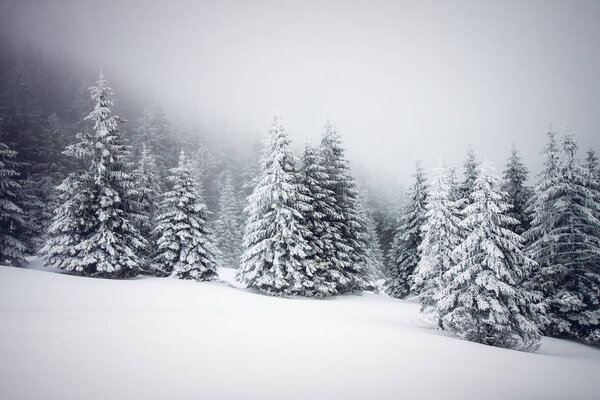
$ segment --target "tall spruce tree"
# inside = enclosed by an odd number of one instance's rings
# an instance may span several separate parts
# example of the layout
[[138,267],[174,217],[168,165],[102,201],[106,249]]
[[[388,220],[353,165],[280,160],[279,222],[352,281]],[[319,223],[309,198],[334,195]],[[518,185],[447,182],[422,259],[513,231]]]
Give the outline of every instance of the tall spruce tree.
[[[160,177],[160,173],[154,155],[146,145],[142,143],[140,156],[137,167],[133,173],[137,190],[137,194],[135,197],[137,215],[137,219],[133,221],[140,234],[145,238],[150,239],[156,226],[156,219],[160,211],[158,205],[161,197],[165,190]],[[154,250],[154,243],[149,239],[147,246],[141,249],[139,255],[146,266]]]
[[591,149],[590,148],[586,154],[585,169],[590,179],[592,186],[597,185],[600,178],[600,172],[598,166],[598,159],[595,153],[596,152]]
[[474,188],[474,183],[478,176],[480,165],[473,149],[470,145],[469,147],[466,160],[463,165],[464,170],[463,173],[463,180],[459,188],[460,196],[462,200],[462,204],[461,207],[463,208],[471,202],[470,196]]
[[533,215],[532,225],[526,236],[529,241],[528,252],[539,264],[532,277],[530,285],[544,294],[548,312],[548,323],[543,326],[545,333],[554,336],[569,337],[592,343],[600,343],[600,272],[597,267],[600,263],[600,205],[597,200],[599,196],[598,190],[589,184],[588,174],[584,168],[579,165],[576,157],[577,147],[574,137],[568,134],[562,138],[562,158],[558,160],[558,148],[554,135],[549,134],[549,143],[546,147],[546,169],[537,188],[536,200],[531,207]]
[[433,320],[438,320],[435,296],[445,288],[446,284],[444,275],[455,263],[454,249],[459,245],[462,239],[460,203],[461,205],[454,169],[441,165],[437,170],[437,175],[433,178],[429,192],[426,208],[426,220],[421,229],[422,235],[422,241],[418,249],[421,255],[415,271],[411,292],[417,294],[417,298],[421,305],[421,311],[431,316]]
[[219,208],[218,217],[215,223],[215,241],[218,252],[218,262],[221,266],[238,269],[242,250],[242,217],[240,207],[240,203],[236,195],[233,179],[229,171],[225,176],[219,199]]
[[514,144],[510,156],[507,162],[503,175],[502,189],[507,195],[507,200],[511,207],[509,214],[512,218],[516,219],[520,223],[511,225],[510,229],[521,236],[529,227],[529,217],[526,212],[527,203],[532,195],[531,191],[526,185],[528,175],[528,171],[521,158]]
[[212,233],[208,225],[208,211],[206,205],[199,202],[195,181],[192,172],[190,162],[183,150],[180,154],[178,166],[170,170],[171,174],[169,178],[173,185],[173,190],[165,193],[159,208],[163,211],[157,218],[157,225],[154,231],[157,247],[153,262],[153,270],[164,275],[169,275],[182,279],[189,279],[201,281],[211,280],[217,277],[214,246],[212,240]]
[[390,255],[390,266],[388,279],[386,281],[386,293],[393,297],[402,298],[409,294],[413,281],[413,276],[420,259],[419,247],[422,241],[422,228],[426,220],[427,189],[425,172],[419,161],[416,165],[415,182],[407,192],[407,203],[404,208],[393,240]]
[[237,279],[248,286],[272,295],[311,295],[314,291],[314,283],[311,278],[315,268],[314,264],[307,258],[310,248],[307,238],[310,234],[303,216],[309,205],[301,187],[302,183],[296,168],[294,159],[289,149],[290,141],[279,119],[275,117],[273,123],[262,161],[262,176],[249,199],[247,210],[248,216],[244,234],[244,250],[241,260],[241,266],[236,275]]
[[140,261],[137,254],[146,242],[131,222],[137,218],[132,206],[136,194],[132,175],[127,172],[125,160],[130,153],[119,128],[122,118],[113,115],[111,110],[113,90],[109,87],[101,74],[95,86],[90,88],[91,96],[95,103],[94,110],[85,118],[93,124],[94,134],[78,133],[79,143],[67,147],[65,154],[88,162],[88,170],[72,172],[59,187],[61,204],[56,212],[49,230],[49,237],[42,251],[46,257],[46,265],[56,267],[77,274],[119,278],[137,275],[140,271]]
[[132,138],[132,145],[135,151],[134,154],[138,159],[143,145],[147,146],[151,152],[155,157],[159,165],[168,167],[173,165],[173,157],[177,156],[174,150],[174,141],[170,134],[170,129],[169,122],[163,110],[159,107],[146,107],[143,111],[142,115],[137,121],[137,126],[133,129]]
[[28,236],[30,229],[28,225],[26,211],[23,206],[22,185],[19,170],[22,164],[16,161],[17,152],[11,149],[5,144],[0,142],[0,264],[6,264],[14,266],[20,266],[26,262],[26,256],[31,255],[31,250],[28,244]]
[[335,253],[336,241],[341,239],[338,231],[332,227],[332,216],[336,215],[334,192],[326,187],[328,178],[325,166],[319,160],[319,151],[313,145],[307,145],[302,156],[302,164],[300,172],[304,193],[310,206],[301,211],[307,224],[309,235],[308,243],[310,247],[307,258],[314,266],[315,270],[312,274],[312,279],[315,283],[315,295],[323,297],[338,294],[338,288],[336,283],[345,279],[335,265],[335,261],[330,257]]
[[361,193],[359,204],[360,219],[362,222],[362,229],[365,235],[367,266],[368,275],[372,280],[384,278],[384,253],[381,246],[381,241],[377,230],[373,212],[366,200],[362,199],[363,195]]
[[331,259],[334,263],[332,267],[336,269],[335,278],[338,292],[345,293],[356,290],[363,290],[371,287],[370,282],[373,278],[370,273],[366,242],[367,236],[360,213],[358,201],[358,194],[355,188],[355,183],[350,171],[349,163],[345,158],[340,136],[332,123],[327,121],[321,141],[319,161],[323,167],[328,179],[324,182],[324,188],[334,193],[334,203],[330,204],[330,214],[326,217],[336,238],[334,242],[335,249],[332,250]]
[[500,182],[488,163],[484,163],[474,184],[470,204],[463,210],[466,216],[460,225],[469,235],[454,249],[455,263],[444,273],[445,287],[433,296],[436,312],[440,318],[440,326],[449,333],[464,339],[494,346],[526,350],[535,350],[538,346],[540,335],[533,316],[536,310],[533,296],[520,288],[520,283],[529,273],[532,263],[521,251],[523,238],[508,228],[520,222],[507,214],[511,206],[505,200],[506,194],[499,190]]

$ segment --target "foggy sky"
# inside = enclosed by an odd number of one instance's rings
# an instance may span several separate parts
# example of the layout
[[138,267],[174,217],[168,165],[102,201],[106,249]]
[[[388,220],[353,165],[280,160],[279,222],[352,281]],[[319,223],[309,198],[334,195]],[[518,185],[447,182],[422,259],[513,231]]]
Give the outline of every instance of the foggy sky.
[[301,146],[307,141],[316,142],[327,117],[338,123],[350,157],[355,165],[408,182],[415,159],[423,159],[430,168],[440,157],[456,165],[461,164],[469,143],[482,158],[485,154],[501,170],[514,140],[533,171],[539,170],[540,151],[550,124],[561,133],[567,128],[576,133],[582,151],[591,146],[600,151],[600,2],[568,1],[290,1],[10,1],[1,4],[2,20],[19,40],[41,46],[49,53],[104,70],[110,82],[112,73],[127,84],[158,97],[175,116],[203,120],[209,125],[226,123],[231,134],[256,135],[267,132],[272,114],[281,114],[292,137]]

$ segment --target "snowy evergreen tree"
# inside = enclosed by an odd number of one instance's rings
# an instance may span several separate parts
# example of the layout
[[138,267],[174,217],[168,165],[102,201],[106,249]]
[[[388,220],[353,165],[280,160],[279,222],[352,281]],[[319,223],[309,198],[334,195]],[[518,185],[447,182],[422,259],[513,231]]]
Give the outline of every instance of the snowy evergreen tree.
[[90,162],[87,171],[77,171],[69,175],[59,187],[61,204],[56,212],[49,230],[50,237],[42,250],[46,257],[46,265],[55,267],[79,274],[119,278],[137,275],[140,271],[140,261],[137,255],[139,250],[146,242],[133,225],[131,221],[138,217],[132,207],[135,194],[133,176],[125,171],[125,161],[129,153],[118,124],[122,122],[119,117],[112,115],[110,108],[113,104],[111,99],[113,92],[101,74],[95,86],[90,89],[92,98],[95,102],[94,110],[85,118],[93,123],[94,135],[79,133],[80,142],[67,148],[65,154]]
[[598,190],[589,184],[589,175],[583,167],[578,164],[576,156],[577,148],[574,137],[570,135],[563,137],[562,144],[563,156],[558,160],[558,148],[554,135],[549,134],[549,143],[546,147],[546,168],[537,189],[536,198],[531,207],[533,214],[532,225],[526,236],[529,241],[528,252],[540,265],[534,272],[530,284],[534,288],[543,292],[548,310],[549,322],[543,326],[545,333],[554,336],[569,337],[592,343],[600,343],[600,254],[600,205],[597,200],[599,196]]
[[463,201],[462,206],[463,208],[470,203],[470,196],[474,188],[474,183],[478,176],[480,166],[475,154],[474,150],[469,146],[467,157],[463,165],[464,169],[464,178],[461,184],[459,189],[461,198]]
[[22,185],[20,181],[18,170],[22,164],[16,161],[17,152],[11,149],[5,144],[0,142],[0,265],[9,264],[7,265],[19,266],[26,262],[25,257],[29,255],[31,251],[27,243],[27,237],[30,230],[28,225],[26,212],[22,204]]
[[533,193],[527,204],[526,212],[530,217],[530,228],[523,234],[527,242],[527,251],[532,253],[528,254],[540,264],[547,264],[548,249],[542,248],[535,250],[532,246],[533,243],[542,241],[543,238],[551,229],[549,217],[553,214],[553,206],[546,199],[548,190],[557,182],[559,174],[560,153],[554,132],[551,131],[547,133],[548,141],[543,150],[545,158],[543,170],[539,174],[538,181]]
[[241,260],[241,266],[236,275],[240,282],[266,293],[276,295],[312,295],[314,291],[314,283],[311,278],[316,266],[306,258],[311,249],[306,238],[310,235],[302,214],[309,207],[300,178],[295,166],[295,161],[289,149],[290,141],[279,119],[275,117],[262,161],[262,176],[249,199],[248,211],[249,216],[244,233],[244,250]]
[[315,270],[310,278],[315,282],[316,294],[323,297],[338,294],[336,282],[343,281],[344,277],[338,270],[330,256],[335,253],[336,241],[341,240],[339,233],[332,225],[330,216],[338,214],[334,208],[335,200],[335,193],[326,187],[328,178],[325,166],[320,163],[318,150],[310,145],[306,145],[302,158],[301,176],[303,193],[307,198],[310,206],[301,211],[308,228],[308,234],[307,241],[310,247],[306,259],[313,263]]
[[598,185],[599,183],[600,175],[600,171],[598,167],[598,159],[595,152],[590,148],[586,154],[585,169],[587,173],[591,180],[591,186]]
[[511,207],[509,214],[511,217],[519,221],[519,223],[510,227],[514,232],[520,235],[524,233],[529,227],[529,217],[526,212],[527,203],[532,195],[531,191],[526,185],[528,171],[521,158],[514,144],[503,175],[502,191],[508,194],[507,200]]
[[442,165],[437,170],[437,174],[431,182],[426,208],[426,220],[421,229],[422,235],[422,241],[418,249],[421,257],[417,265],[413,279],[413,284],[410,290],[417,295],[422,311],[437,320],[435,295],[441,292],[445,288],[446,282],[443,275],[455,264],[454,250],[462,241],[461,220],[459,206],[461,202],[459,195],[454,169]]
[[390,262],[391,262],[388,279],[386,281],[386,293],[393,297],[402,298],[409,294],[415,271],[420,259],[419,247],[422,241],[422,228],[426,220],[427,187],[425,173],[420,162],[416,162],[415,182],[408,191],[407,195],[408,201],[400,218],[399,224],[394,237],[390,253]]
[[236,195],[233,179],[230,173],[226,173],[219,201],[219,213],[215,225],[215,240],[216,246],[219,252],[218,258],[218,262],[222,267],[238,268],[242,251],[242,217],[240,207],[240,203]]
[[364,229],[365,225],[361,218],[358,201],[358,196],[348,162],[345,158],[341,140],[336,128],[331,122],[327,122],[320,146],[319,162],[324,166],[327,179],[323,187],[334,194],[334,203],[330,204],[329,210],[330,214],[326,215],[336,238],[334,242],[335,247],[328,258],[332,261],[332,267],[339,271],[335,275],[335,282],[339,293],[345,293],[355,290],[362,290],[370,288],[370,282],[373,278],[368,268],[369,262],[367,254],[367,234]]
[[144,109],[141,117],[137,120],[137,125],[133,131],[132,136],[132,146],[135,150],[134,156],[139,157],[143,145],[147,147],[157,160],[157,164],[164,167],[169,167],[173,165],[173,157],[177,155],[174,152],[174,141],[170,134],[170,129],[169,122],[163,110],[159,107],[148,107]]
[[359,192],[359,199],[358,203],[360,220],[362,225],[361,229],[364,233],[364,242],[366,246],[366,256],[367,264],[366,266],[370,279],[374,280],[384,278],[384,254],[381,246],[379,234],[377,232],[373,211],[370,207],[370,197],[366,188],[362,188]]
[[191,279],[200,281],[211,280],[217,277],[214,246],[212,240],[212,233],[208,226],[208,211],[205,205],[199,202],[194,179],[192,174],[190,161],[182,150],[179,159],[178,166],[170,170],[171,174],[169,178],[173,185],[173,190],[165,193],[160,206],[162,212],[157,219],[157,225],[154,231],[157,247],[153,262],[153,269],[160,274],[173,276],[182,279]]
[[444,289],[432,296],[442,329],[457,337],[489,345],[524,350],[536,350],[541,336],[533,319],[536,308],[533,296],[520,288],[520,283],[529,273],[532,263],[521,251],[523,239],[508,228],[519,223],[507,213],[511,206],[505,200],[506,194],[498,190],[500,182],[487,162],[481,169],[473,187],[470,204],[465,209],[466,216],[460,226],[469,234],[454,251],[456,263],[446,271],[443,278],[445,282]]
[[[152,233],[156,226],[156,218],[159,213],[158,204],[162,195],[165,190],[160,177],[160,173],[154,156],[149,148],[143,143],[138,164],[133,174],[137,191],[135,198],[138,217],[134,222],[137,229],[144,238],[151,238]],[[144,247],[139,254],[146,264],[154,249],[154,243],[150,240],[147,246]]]

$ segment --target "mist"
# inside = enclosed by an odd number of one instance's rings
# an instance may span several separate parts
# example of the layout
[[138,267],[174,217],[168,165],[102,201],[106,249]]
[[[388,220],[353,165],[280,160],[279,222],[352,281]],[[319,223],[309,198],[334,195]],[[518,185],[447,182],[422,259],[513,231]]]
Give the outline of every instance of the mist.
[[266,132],[273,114],[281,115],[297,147],[318,139],[326,119],[333,119],[339,126],[354,167],[381,178],[409,183],[415,159],[423,159],[429,168],[441,158],[459,167],[470,143],[481,158],[486,157],[501,169],[514,141],[533,171],[539,170],[540,153],[547,129],[576,132],[581,149],[599,148],[600,104],[600,3],[580,1],[481,2],[471,1],[436,2],[352,1],[256,1],[248,2],[156,1],[5,1],[0,7],[4,28],[16,44],[37,46],[48,55],[85,66],[89,71],[103,71],[117,89],[137,94],[140,101],[159,101],[177,121],[200,121],[207,129],[234,137],[258,137]]

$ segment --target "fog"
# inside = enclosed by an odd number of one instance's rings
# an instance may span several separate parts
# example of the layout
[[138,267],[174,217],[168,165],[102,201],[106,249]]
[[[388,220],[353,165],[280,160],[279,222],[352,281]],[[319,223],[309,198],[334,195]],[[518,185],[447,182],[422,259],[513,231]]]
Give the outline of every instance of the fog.
[[118,82],[141,96],[159,100],[174,118],[201,122],[206,126],[226,126],[230,135],[257,136],[267,130],[273,113],[283,115],[288,130],[298,145],[317,140],[327,117],[338,123],[353,165],[407,184],[415,159],[423,159],[430,168],[440,157],[456,165],[462,163],[468,144],[501,168],[514,141],[532,170],[539,170],[539,153],[550,125],[560,132],[568,129],[576,133],[582,149],[600,148],[600,2],[504,1],[226,1],[3,1],[0,20],[14,41],[41,47],[47,53],[99,71],[101,67],[109,80]]

